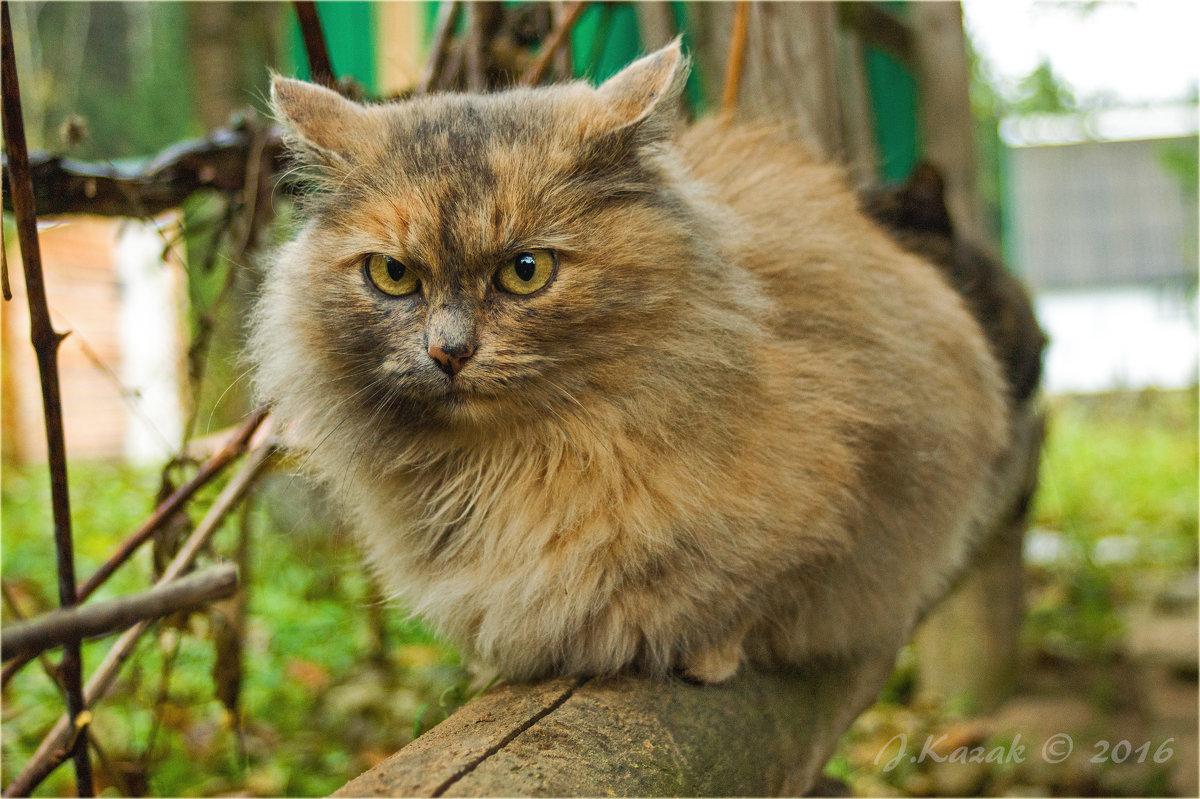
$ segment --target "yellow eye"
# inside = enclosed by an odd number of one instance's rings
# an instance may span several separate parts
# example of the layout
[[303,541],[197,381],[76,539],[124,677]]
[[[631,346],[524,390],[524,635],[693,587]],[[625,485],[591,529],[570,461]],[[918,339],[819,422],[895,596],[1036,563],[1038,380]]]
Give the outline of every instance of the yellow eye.
[[518,253],[498,270],[496,277],[497,283],[504,291],[518,295],[528,295],[538,291],[548,284],[555,274],[556,260],[554,253],[549,250],[531,250]]
[[365,271],[370,282],[378,289],[384,293],[392,296],[403,296],[416,292],[420,286],[419,280],[416,274],[399,261],[389,256],[376,253],[365,257]]

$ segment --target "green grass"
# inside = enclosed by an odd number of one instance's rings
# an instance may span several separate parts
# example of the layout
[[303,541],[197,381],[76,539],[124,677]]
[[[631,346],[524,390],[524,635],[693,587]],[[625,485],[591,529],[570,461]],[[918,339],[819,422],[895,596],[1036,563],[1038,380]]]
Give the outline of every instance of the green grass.
[[1138,538],[1139,561],[1168,564],[1196,560],[1197,502],[1197,393],[1195,389],[1179,392],[1152,391],[1059,399],[1049,407],[1049,434],[1042,465],[1041,484],[1035,511],[1035,525],[1061,531],[1079,542],[1093,545],[1102,538],[1127,535]]
[[[1193,390],[1168,392],[1153,391],[1059,398],[1048,406],[1048,437],[1043,455],[1039,489],[1033,516],[1033,527],[1060,533],[1070,555],[1063,562],[1033,570],[1024,633],[1028,645],[1070,657],[1096,657],[1112,651],[1124,633],[1120,607],[1197,567],[1197,391]],[[1127,555],[1121,561],[1103,557],[1116,543]]]
[[[244,639],[237,717],[219,701],[214,674],[220,620],[214,611],[197,613],[145,635],[109,697],[97,708],[94,729],[114,770],[123,773],[127,790],[153,795],[194,796],[243,791],[258,795],[325,795],[411,740],[419,716],[427,726],[440,721],[453,706],[439,707],[439,696],[461,697],[466,678],[453,651],[437,643],[424,628],[393,610],[372,611],[376,600],[351,544],[316,511],[281,513],[310,488],[283,475],[275,479],[250,516],[248,620]],[[148,513],[159,481],[156,472],[103,464],[72,463],[71,478],[78,574],[84,579]],[[28,614],[57,604],[45,473],[34,468],[5,471],[3,485],[3,575]],[[64,707],[52,683],[35,662],[18,675],[4,695],[3,779],[10,781]],[[152,577],[148,547],[114,577],[101,596],[145,589]],[[240,522],[235,514],[213,541],[213,555],[234,560]],[[37,795],[67,795],[73,790],[73,772],[65,765],[45,782]],[[95,669],[112,638],[84,644],[85,671]],[[102,764],[96,770],[105,795],[120,795]],[[216,487],[201,496],[192,515],[196,520],[215,494]]]

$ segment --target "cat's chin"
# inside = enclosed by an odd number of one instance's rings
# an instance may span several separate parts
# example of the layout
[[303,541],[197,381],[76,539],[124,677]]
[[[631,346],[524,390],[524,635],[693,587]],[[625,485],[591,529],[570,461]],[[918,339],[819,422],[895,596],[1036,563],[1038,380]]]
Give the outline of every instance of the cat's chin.
[[502,396],[481,390],[468,382],[449,378],[439,390],[426,398],[430,411],[447,426],[485,427],[494,425],[505,417],[507,405]]

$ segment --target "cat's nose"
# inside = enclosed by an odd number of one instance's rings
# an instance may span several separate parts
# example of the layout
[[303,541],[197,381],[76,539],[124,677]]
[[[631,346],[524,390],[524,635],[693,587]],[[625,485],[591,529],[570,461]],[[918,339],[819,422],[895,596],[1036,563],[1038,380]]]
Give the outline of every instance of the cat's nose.
[[437,342],[429,344],[428,354],[438,365],[441,370],[451,377],[457,374],[474,354],[476,347],[472,344],[466,343],[455,346],[448,345],[444,342]]

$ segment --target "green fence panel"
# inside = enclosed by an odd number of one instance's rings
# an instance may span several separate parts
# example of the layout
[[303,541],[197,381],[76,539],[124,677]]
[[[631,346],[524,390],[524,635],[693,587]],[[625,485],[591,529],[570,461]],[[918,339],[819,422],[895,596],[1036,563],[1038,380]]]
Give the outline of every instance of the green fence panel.
[[[327,2],[317,2],[316,6],[336,78],[350,77],[363,85],[369,93],[375,93],[377,85],[375,50],[376,24],[375,3],[358,0],[339,0]],[[288,51],[295,75],[303,79],[310,79],[310,74],[300,29],[294,13],[289,18]]]

